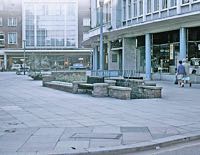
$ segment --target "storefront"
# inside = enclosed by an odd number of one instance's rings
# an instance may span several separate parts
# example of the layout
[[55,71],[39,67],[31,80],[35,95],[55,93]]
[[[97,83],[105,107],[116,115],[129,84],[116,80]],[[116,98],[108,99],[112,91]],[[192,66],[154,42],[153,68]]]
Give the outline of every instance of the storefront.
[[[180,55],[180,34],[179,30],[176,30],[172,31],[164,32],[160,33],[156,33],[152,34],[151,58],[151,61],[152,73],[157,73],[157,72],[174,74],[176,70],[178,63]],[[186,35],[186,58],[187,56],[191,66],[190,67],[191,69],[190,74],[195,69],[197,74],[200,74],[200,43],[200,27],[196,27],[192,28],[187,28]],[[139,36],[141,37],[137,37],[137,68],[139,67],[140,72],[144,72],[145,64],[144,57],[145,59],[145,36]]]
[[[61,70],[68,69],[75,64],[82,64],[85,68],[89,68],[90,66],[90,51],[84,52],[73,51],[71,52],[52,51],[48,52],[32,51],[27,50],[25,54],[25,61],[26,65],[30,67],[30,69],[34,71],[41,70]],[[23,64],[24,62],[24,53],[21,51],[14,52],[12,51],[6,51],[7,63],[7,70],[11,70],[14,63],[15,64]]]

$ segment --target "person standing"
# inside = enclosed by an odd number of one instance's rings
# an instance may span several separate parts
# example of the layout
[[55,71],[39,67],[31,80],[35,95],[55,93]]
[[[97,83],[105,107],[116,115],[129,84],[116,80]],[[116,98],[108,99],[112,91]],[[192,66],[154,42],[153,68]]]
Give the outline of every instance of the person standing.
[[186,74],[185,67],[183,65],[181,60],[180,59],[179,64],[177,71],[177,76],[178,82],[182,88],[183,86],[184,88],[184,80],[183,79]]

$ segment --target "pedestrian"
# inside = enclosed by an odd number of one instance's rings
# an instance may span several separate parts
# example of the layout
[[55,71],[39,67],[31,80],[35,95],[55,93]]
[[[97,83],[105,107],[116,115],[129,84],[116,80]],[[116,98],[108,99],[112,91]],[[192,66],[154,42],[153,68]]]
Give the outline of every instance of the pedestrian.
[[184,83],[189,83],[190,87],[191,87],[190,75],[189,71],[190,65],[188,61],[188,58],[186,58],[182,60],[183,64],[183,65],[185,68],[185,74],[184,79]]
[[184,80],[183,79],[186,74],[185,68],[182,64],[182,62],[180,59],[179,64],[177,71],[177,76],[178,82],[181,87],[184,87]]

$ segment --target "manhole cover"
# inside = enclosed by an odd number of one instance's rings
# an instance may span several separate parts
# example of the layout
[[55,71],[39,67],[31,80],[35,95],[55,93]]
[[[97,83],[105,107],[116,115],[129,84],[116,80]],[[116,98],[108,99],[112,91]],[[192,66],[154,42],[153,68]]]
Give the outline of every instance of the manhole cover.
[[20,123],[8,123],[8,125],[18,125]]
[[96,139],[118,139],[123,135],[119,134],[112,134],[98,133],[77,133],[71,136],[73,137],[70,138],[81,138]]

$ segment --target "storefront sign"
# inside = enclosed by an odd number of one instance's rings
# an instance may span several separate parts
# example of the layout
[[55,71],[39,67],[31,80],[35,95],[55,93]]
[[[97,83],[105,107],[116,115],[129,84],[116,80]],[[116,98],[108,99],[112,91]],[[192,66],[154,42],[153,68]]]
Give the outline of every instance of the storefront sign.
[[170,60],[173,60],[174,54],[174,48],[173,44],[170,44]]

